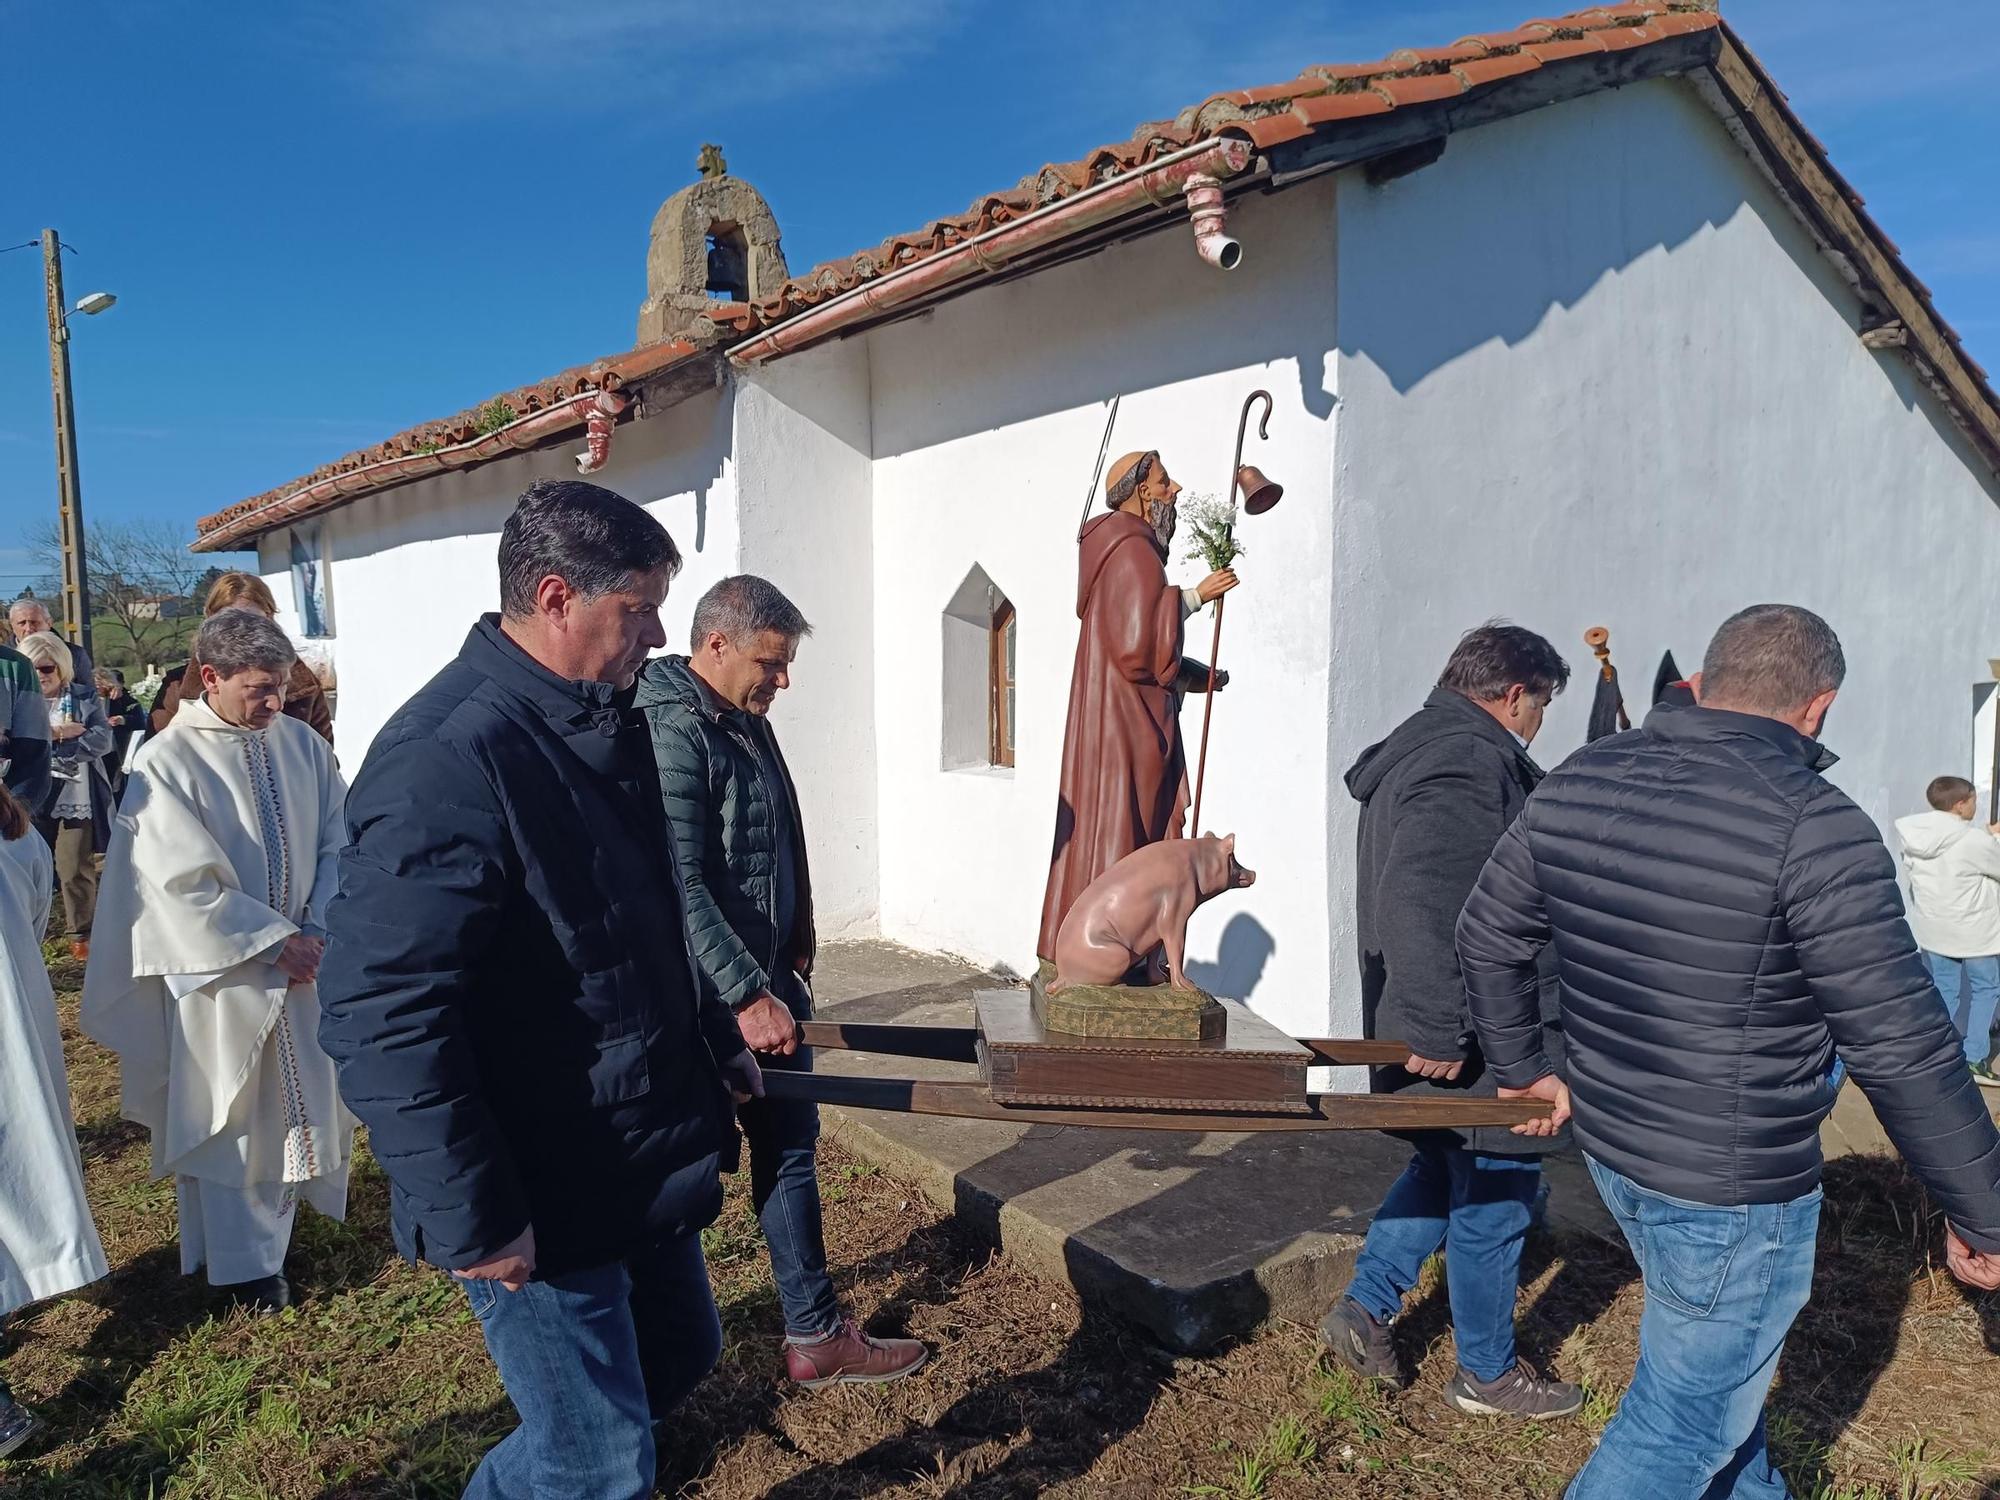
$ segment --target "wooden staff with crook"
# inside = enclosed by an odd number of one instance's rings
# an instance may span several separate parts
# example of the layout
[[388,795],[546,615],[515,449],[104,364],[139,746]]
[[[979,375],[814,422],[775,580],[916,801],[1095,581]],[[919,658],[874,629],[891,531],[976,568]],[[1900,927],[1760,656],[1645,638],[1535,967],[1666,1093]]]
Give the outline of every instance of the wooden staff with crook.
[[[1226,595],[1215,599],[1215,615],[1193,804],[1189,837],[1199,837],[1206,757],[1216,686],[1220,636]],[[1249,500],[1242,462],[1242,454],[1251,407],[1260,399],[1265,405],[1259,421],[1259,441],[1268,441],[1268,423],[1274,404],[1270,393],[1260,389],[1253,392],[1244,400],[1227,489],[1233,507],[1240,492]],[[1268,508],[1283,491],[1256,475],[1260,496],[1266,488],[1273,493],[1258,509]]]

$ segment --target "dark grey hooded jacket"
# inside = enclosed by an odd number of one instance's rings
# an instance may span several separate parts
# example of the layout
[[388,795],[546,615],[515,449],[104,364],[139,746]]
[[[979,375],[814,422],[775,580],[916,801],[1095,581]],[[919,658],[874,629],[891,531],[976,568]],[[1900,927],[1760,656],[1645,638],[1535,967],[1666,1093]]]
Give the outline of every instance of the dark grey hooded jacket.
[[[1356,919],[1366,1035],[1403,1040],[1421,1057],[1465,1061],[1460,1077],[1451,1083],[1425,1081],[1398,1066],[1371,1070],[1371,1092],[1460,1098],[1494,1097],[1496,1087],[1471,1026],[1454,938],[1459,913],[1496,841],[1519,812],[1544,774],[1512,735],[1485,711],[1450,689],[1436,688],[1421,710],[1360,756],[1344,779],[1362,808],[1357,845]],[[1503,1126],[1453,1132],[1461,1141],[1484,1153],[1516,1155],[1540,1154],[1567,1141],[1516,1136]],[[1561,1053],[1552,977],[1547,987],[1549,1046]]]
[[1870,1100],[1888,1135],[1971,1245],[2000,1251],[2000,1141],[1906,923],[1893,863],[1870,817],[1818,773],[1833,759],[1817,742],[1772,719],[1708,708],[1660,706],[1640,728],[1589,745],[1543,781],[1482,872],[1458,926],[1458,947],[1480,1044],[1502,1083],[1521,1087],[1553,1069],[1537,1004],[1536,961],[1554,950],[1576,1138],[1590,1155],[1653,1192],[1718,1207],[1784,1202],[1812,1192],[1821,1178],[1820,1124],[1836,1096],[1830,1076],[1836,1050]]

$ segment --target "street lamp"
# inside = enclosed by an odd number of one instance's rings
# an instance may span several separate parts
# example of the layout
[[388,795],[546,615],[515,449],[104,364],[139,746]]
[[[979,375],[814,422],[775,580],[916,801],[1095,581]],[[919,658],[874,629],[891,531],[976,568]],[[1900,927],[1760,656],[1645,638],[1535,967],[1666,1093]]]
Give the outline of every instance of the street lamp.
[[[63,287],[59,236],[54,229],[44,229],[40,240],[44,258],[58,474],[64,624],[70,636],[89,653],[92,645],[85,547],[85,530],[81,505],[68,346],[69,331]],[[75,310],[89,316],[99,314],[116,303],[115,294],[98,290],[80,299]]]

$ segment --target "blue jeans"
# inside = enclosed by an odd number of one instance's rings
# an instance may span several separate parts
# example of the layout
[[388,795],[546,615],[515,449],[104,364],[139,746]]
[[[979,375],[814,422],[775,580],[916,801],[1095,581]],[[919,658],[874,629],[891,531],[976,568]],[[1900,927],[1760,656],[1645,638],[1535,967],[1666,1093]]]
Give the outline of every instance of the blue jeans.
[[[813,1340],[835,1331],[842,1317],[826,1261],[815,1153],[819,1129],[817,1105],[797,1100],[754,1100],[739,1107],[739,1117],[750,1156],[752,1200],[767,1246],[788,1336]],[[760,1068],[777,1071],[812,1071],[811,1049],[802,1047],[790,1057],[761,1053],[756,1056]],[[793,1009],[804,1020],[811,1010],[796,1004]]]
[[671,1411],[717,1363],[723,1341],[698,1236],[691,1233],[625,1261],[535,1281],[513,1293],[486,1279],[462,1282],[521,1424],[488,1453],[464,1492],[466,1500],[523,1500],[558,1495],[567,1500],[645,1500],[654,1493],[655,1459],[653,1424]]
[[1379,1323],[1395,1317],[1428,1257],[1443,1246],[1459,1367],[1483,1382],[1499,1378],[1515,1364],[1514,1315],[1520,1258],[1541,1176],[1540,1157],[1485,1155],[1466,1148],[1450,1135],[1422,1136],[1409,1163],[1376,1212],[1346,1294]]
[[1696,1204],[1654,1193],[1593,1159],[1586,1159],[1601,1196],[1621,1228],[1641,1269],[1645,1287],[1638,1360],[1631,1384],[1595,1452],[1567,1491],[1567,1500],[1625,1500],[1641,1494],[1659,1500],[1782,1500],[1790,1494],[1768,1451],[1763,1410],[1785,1338],[1809,1298],[1821,1205],[1820,1188],[1786,1203],[1718,1206]]
[[1969,1064],[1985,1064],[1992,1053],[1991,1031],[2000,1002],[2000,956],[1953,959],[1924,950],[1923,957],[1953,1023],[1965,1041],[1965,1051]]

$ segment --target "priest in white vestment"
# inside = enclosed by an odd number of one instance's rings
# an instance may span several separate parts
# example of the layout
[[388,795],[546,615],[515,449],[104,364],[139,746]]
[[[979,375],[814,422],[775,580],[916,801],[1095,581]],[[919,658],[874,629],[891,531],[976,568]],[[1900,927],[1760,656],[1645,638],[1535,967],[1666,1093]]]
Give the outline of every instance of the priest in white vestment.
[[[15,1309],[104,1278],[108,1268],[86,1198],[73,1121],[55,997],[43,959],[41,943],[51,909],[53,860],[47,842],[33,833],[29,812],[0,787],[0,1326]],[[14,1450],[36,1430],[35,1421],[0,1380],[0,1458]]]
[[276,624],[254,611],[230,608],[205,621],[193,644],[203,687],[134,758],[103,871],[96,939],[85,979],[82,1028],[120,1057],[124,1113],[151,1132],[154,1173],[175,1176],[184,1274],[206,1267],[209,1282],[253,1309],[275,1310],[291,1303],[282,1268],[299,1199],[337,1219],[344,1217],[354,1119],[339,1098],[333,1066],[318,1044],[317,974],[343,830],[343,787],[324,739],[281,711],[294,648]]

